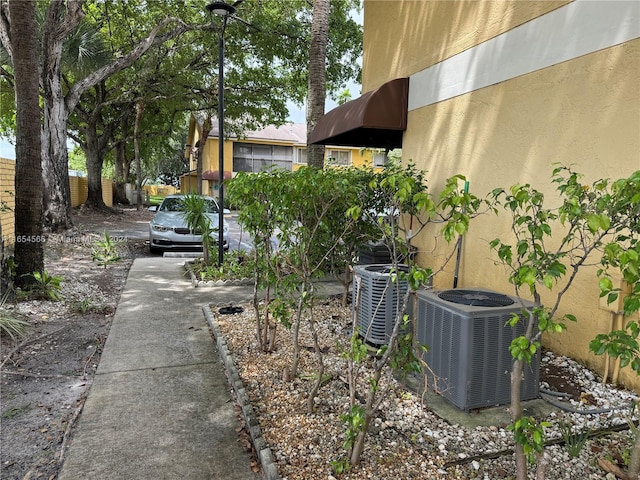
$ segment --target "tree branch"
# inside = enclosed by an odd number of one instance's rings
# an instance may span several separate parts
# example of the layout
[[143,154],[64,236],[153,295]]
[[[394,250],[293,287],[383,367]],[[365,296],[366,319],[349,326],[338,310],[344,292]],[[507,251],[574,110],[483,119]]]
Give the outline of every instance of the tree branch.
[[[142,41],[128,54],[97,70],[75,84],[73,86],[67,95],[65,103],[69,112],[73,111],[83,92],[111,75],[120,71],[130,66],[137,60],[150,48],[154,45],[159,44],[196,28],[185,23],[180,19],[171,17],[166,19],[154,28],[148,36]],[[161,29],[174,22],[179,25],[163,35],[158,35]]]
[[0,3],[0,43],[6,51],[10,59],[13,65],[13,52],[11,43],[10,38],[10,25],[8,0],[2,0]]

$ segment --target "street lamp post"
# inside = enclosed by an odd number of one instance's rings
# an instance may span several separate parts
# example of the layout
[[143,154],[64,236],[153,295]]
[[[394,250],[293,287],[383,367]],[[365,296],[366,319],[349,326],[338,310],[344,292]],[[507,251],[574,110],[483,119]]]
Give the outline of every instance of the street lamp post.
[[218,156],[219,154],[218,165],[219,197],[218,246],[218,264],[222,265],[224,257],[224,250],[223,246],[224,236],[224,192],[223,188],[224,168],[224,72],[223,63],[224,65],[224,34],[228,18],[235,13],[235,6],[226,3],[222,1],[218,1],[205,6],[210,13],[223,17],[223,22],[219,37],[218,83]]

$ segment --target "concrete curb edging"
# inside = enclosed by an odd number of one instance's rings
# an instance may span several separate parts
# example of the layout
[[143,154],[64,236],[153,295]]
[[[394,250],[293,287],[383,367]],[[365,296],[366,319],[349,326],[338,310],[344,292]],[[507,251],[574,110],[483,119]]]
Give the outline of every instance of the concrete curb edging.
[[233,388],[238,405],[242,408],[242,415],[251,437],[252,442],[257,453],[265,476],[265,480],[282,480],[276,467],[273,455],[262,435],[259,423],[239,375],[233,358],[226,341],[219,329],[210,307],[207,305],[202,308],[206,319],[214,334],[220,357],[225,367],[228,378]]

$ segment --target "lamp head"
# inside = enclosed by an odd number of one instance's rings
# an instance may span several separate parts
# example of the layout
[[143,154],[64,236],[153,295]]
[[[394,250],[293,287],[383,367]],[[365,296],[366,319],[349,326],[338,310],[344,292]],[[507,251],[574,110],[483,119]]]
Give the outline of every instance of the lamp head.
[[227,3],[223,1],[217,1],[207,5],[206,8],[210,13],[221,16],[225,17],[233,15],[235,13],[236,7]]

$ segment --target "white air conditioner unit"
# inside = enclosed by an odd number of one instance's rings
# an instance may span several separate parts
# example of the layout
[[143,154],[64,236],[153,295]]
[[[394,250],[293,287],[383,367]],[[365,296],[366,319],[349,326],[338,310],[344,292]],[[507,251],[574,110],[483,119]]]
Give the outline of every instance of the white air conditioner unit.
[[[395,323],[398,309],[408,287],[408,282],[398,278],[396,282],[392,281],[393,266],[388,264],[367,265],[355,266],[353,295],[354,301],[354,314],[357,314],[357,323],[360,336],[372,344],[381,345],[387,344]],[[399,265],[398,269],[407,273],[408,268],[404,265]]]
[[[513,361],[509,348],[513,339],[524,334],[526,330],[525,320],[520,321],[514,328],[508,323],[514,313],[522,317],[522,302],[517,298],[486,290],[473,290],[456,289],[443,291],[429,290],[418,292],[418,311],[416,331],[417,341],[431,348],[421,356],[429,368],[424,369],[430,387],[436,387],[442,396],[457,407],[468,412],[473,409],[510,403],[510,375]],[[539,369],[540,357],[538,352],[530,364],[526,364],[521,393],[521,400],[537,399],[539,388]],[[525,307],[531,307],[533,303],[524,301]]]

